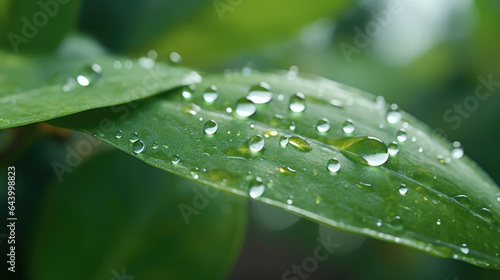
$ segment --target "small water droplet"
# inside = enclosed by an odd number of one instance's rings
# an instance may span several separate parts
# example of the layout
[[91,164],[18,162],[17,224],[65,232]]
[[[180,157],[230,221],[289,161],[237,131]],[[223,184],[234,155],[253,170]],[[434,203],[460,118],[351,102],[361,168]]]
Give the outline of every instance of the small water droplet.
[[285,148],[289,142],[289,138],[286,136],[281,136],[279,140],[280,146],[284,148]]
[[336,99],[332,99],[328,102],[332,105],[338,108],[343,108],[343,106],[344,106],[342,101]]
[[171,52],[169,56],[170,61],[176,64],[180,64],[182,61],[182,57],[179,53],[175,52]]
[[102,69],[100,65],[98,64],[93,64],[89,66],[86,66],[80,73],[77,77],[76,80],[78,84],[85,87],[88,86],[93,83],[99,78],[101,77],[102,73]]
[[400,216],[394,216],[390,218],[389,217],[388,223],[389,221],[389,226],[393,228],[394,229],[398,230],[402,230],[404,226],[404,224]]
[[422,147],[419,147],[418,150],[419,153],[422,153],[424,151]]
[[350,134],[354,132],[356,128],[352,120],[350,119],[349,119],[345,121],[342,126],[342,129],[345,134]]
[[129,138],[129,141],[133,143],[139,140],[139,136],[137,132],[133,132],[133,134],[132,132]]
[[116,138],[119,139],[123,137],[123,131],[122,130],[118,130],[115,135]]
[[155,66],[155,61],[152,59],[148,57],[140,57],[138,60],[138,65],[146,69],[153,69]]
[[264,104],[270,102],[272,98],[272,94],[270,90],[270,86],[266,83],[262,82],[257,85],[255,85],[251,87],[247,96],[247,99],[251,100],[253,103],[258,104]]
[[408,191],[408,189],[406,185],[405,184],[401,184],[401,186],[399,188],[399,193],[402,195],[406,195],[406,194]]
[[158,53],[154,50],[149,50],[147,53],[147,57],[152,58],[150,59],[156,60],[158,57]]
[[299,113],[304,111],[305,109],[305,96],[303,93],[299,92],[296,93],[296,94],[290,97],[290,101],[289,106],[290,110],[296,113]]
[[192,97],[192,93],[190,89],[186,88],[183,89],[181,94],[184,99],[190,99]]
[[180,159],[180,155],[176,154],[172,159],[172,163],[176,164],[180,162],[181,158]]
[[204,126],[204,132],[207,134],[211,135],[217,132],[218,127],[217,123],[213,120],[210,120],[206,122]]
[[201,108],[197,105],[193,103],[189,103],[184,106],[182,110],[183,110],[184,113],[188,113],[192,115],[196,115],[197,113],[197,112],[201,111]]
[[490,210],[486,208],[481,208],[478,212],[486,221],[491,222],[492,222],[493,218],[492,214]]
[[254,122],[250,122],[249,125],[250,128],[253,129],[255,128],[255,123]]
[[206,88],[202,96],[203,96],[204,101],[208,103],[212,103],[216,101],[218,98],[218,91],[216,86],[215,85],[209,86],[211,87]]
[[289,168],[291,167],[285,166],[281,166],[279,167],[278,168],[278,172],[282,174],[293,175],[295,175],[296,171],[296,170]]
[[465,195],[458,195],[453,197],[455,200],[461,204],[466,207],[470,207],[471,206],[471,202],[470,198]]
[[380,227],[382,226],[382,220],[378,219],[376,223],[377,226]]
[[152,147],[153,149],[157,149],[159,146],[159,142],[158,141],[154,141]]
[[142,153],[144,151],[145,147],[145,145],[143,141],[141,140],[134,142],[132,145],[133,152],[136,154]]
[[396,104],[392,104],[390,109],[387,113],[386,118],[387,122],[391,124],[396,124],[400,122],[402,118],[402,116],[401,112],[398,111],[398,107]]
[[407,140],[407,135],[406,130],[402,128],[403,129],[400,129],[397,133],[396,137],[397,141],[402,142],[406,142]]
[[462,147],[461,148],[461,143],[457,141],[454,141],[453,144],[453,148],[451,152],[452,157],[456,159],[459,159],[463,157],[464,153],[464,151]]
[[441,225],[441,219],[438,219],[436,223],[438,226]]
[[67,78],[66,82],[63,86],[62,89],[64,92],[68,92],[74,89],[77,85],[77,81],[73,78],[69,77],[71,78]]
[[372,185],[368,183],[360,182],[355,184],[357,185],[356,186],[361,189],[366,190],[373,190],[372,187]]
[[255,113],[257,109],[256,106],[252,101],[245,98],[242,98],[237,101],[235,109],[238,116],[239,115],[241,117],[247,117],[251,116]]
[[318,121],[316,125],[316,129],[321,133],[323,133],[327,132],[330,128],[330,124],[328,120],[329,119],[323,118],[322,119]]
[[461,245],[460,251],[465,254],[468,254],[469,253],[469,249],[465,243]]
[[126,60],[123,64],[126,69],[131,69],[133,66],[133,62],[130,60]]
[[438,161],[442,164],[447,164],[451,162],[451,159],[449,158],[445,158],[444,156],[440,155],[437,156]]
[[117,60],[113,62],[113,68],[117,70],[120,70],[122,67],[122,63],[119,61]]
[[226,110],[227,113],[232,113],[233,111],[234,110],[230,107],[227,107]]
[[388,149],[384,142],[377,138],[369,136],[365,136],[361,137],[352,137],[337,139],[331,141],[333,145],[337,147],[348,156],[353,159],[361,163],[372,166],[379,166],[383,164],[388,160],[389,156]]
[[248,146],[253,152],[257,152],[261,151],[264,147],[264,141],[263,137],[259,135],[254,135],[256,136],[252,136],[248,141]]
[[335,173],[339,171],[341,167],[341,165],[338,159],[334,158],[332,159],[330,159],[327,163],[327,167],[328,171]]
[[321,196],[316,196],[315,201],[316,204],[318,205],[321,201]]
[[259,177],[257,177],[250,183],[249,192],[250,197],[255,199],[261,197],[265,191],[265,186],[263,183],[261,178]]
[[294,79],[298,76],[298,72],[299,70],[297,66],[293,65],[292,66],[291,65],[287,74],[287,78],[290,80]]
[[309,152],[313,149],[307,141],[307,140],[297,136],[293,136],[289,138],[289,143],[300,150],[305,152]]
[[296,126],[295,122],[292,121],[289,127],[290,130],[295,131],[296,127]]
[[287,199],[287,203],[288,205],[292,205],[293,204],[293,200],[291,199]]
[[399,145],[395,142],[391,142],[388,146],[388,151],[391,156],[395,156],[399,151]]

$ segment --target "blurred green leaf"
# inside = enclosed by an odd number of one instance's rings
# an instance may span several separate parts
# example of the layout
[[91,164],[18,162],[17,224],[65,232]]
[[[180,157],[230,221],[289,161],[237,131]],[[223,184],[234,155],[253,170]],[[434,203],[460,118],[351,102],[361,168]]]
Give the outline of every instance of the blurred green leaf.
[[2,17],[3,22],[0,43],[3,47],[16,53],[25,51],[46,52],[52,51],[67,34],[76,27],[78,13],[80,6],[80,0],[55,0],[25,1],[3,0],[0,3],[0,8],[2,8],[2,14],[6,17]]
[[[112,152],[91,160],[77,169],[62,182],[52,185],[44,204],[34,241],[31,259],[31,277],[38,279],[54,279],[54,275],[61,279],[128,279],[124,275],[133,276],[142,279],[223,279],[237,256],[243,240],[246,224],[246,204],[243,199],[191,182],[150,167],[121,153]],[[190,212],[183,215],[180,209]]]
[[[168,89],[193,81],[197,76],[188,69],[177,67],[171,67],[163,63],[156,63],[148,58],[142,58],[146,67],[140,66],[141,60],[129,60],[111,57],[72,59],[57,59],[50,57],[19,56],[0,52],[0,74],[0,128],[14,127],[42,121],[94,108],[114,105],[128,102],[149,96]],[[80,86],[86,82],[89,86]]]
[[[296,73],[279,74],[235,73],[206,76],[187,100],[187,89],[171,91],[145,100],[125,119],[121,119],[106,108],[91,111],[53,121],[52,124],[86,132],[154,166],[213,187],[243,196],[248,196],[330,226],[413,247],[439,256],[459,259],[483,267],[500,268],[499,250],[500,196],[498,187],[475,163],[465,156],[460,157],[458,149],[452,156],[452,144],[432,132],[429,128],[406,113],[397,110],[388,114],[389,107],[384,100],[358,90],[323,79],[295,77]],[[249,118],[242,117],[242,112],[251,112],[254,106],[245,98],[251,88],[261,82],[269,83],[273,97],[269,103],[256,105],[257,112]],[[294,94],[299,91],[305,94],[305,112],[292,112],[288,103],[294,101],[294,111],[299,111],[301,103]],[[97,125],[101,119],[107,119],[114,125],[104,132]],[[216,85],[218,94],[215,102],[206,102],[215,95],[210,85]],[[405,129],[406,137],[396,137],[400,129]],[[337,159],[341,169],[335,173],[336,165],[333,159]],[[348,118],[353,122],[353,127],[345,126]]]

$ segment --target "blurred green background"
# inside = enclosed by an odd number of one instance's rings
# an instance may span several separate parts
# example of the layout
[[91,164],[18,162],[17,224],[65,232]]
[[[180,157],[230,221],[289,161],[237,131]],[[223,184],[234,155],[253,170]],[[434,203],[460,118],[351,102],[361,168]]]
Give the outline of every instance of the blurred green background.
[[[24,18],[32,22],[38,12],[45,11],[49,16],[29,42],[17,44],[18,54],[48,53],[56,57],[62,55],[60,46],[68,36],[85,36],[101,44],[105,52],[134,57],[145,56],[149,50],[155,50],[160,60],[172,60],[172,51],[182,55],[182,65],[206,72],[221,72],[228,69],[259,70],[298,68],[300,73],[312,73],[385,97],[388,102],[395,103],[449,139],[461,141],[467,155],[474,160],[498,183],[500,179],[499,165],[500,109],[500,4],[496,0],[385,1],[214,0],[169,1],[165,0],[121,1],[116,0],[40,1],[58,8],[53,17],[36,1],[19,1],[0,0],[0,43],[5,50],[14,51],[11,33],[23,35]],[[247,279],[282,279],[284,272],[311,256],[318,245],[316,238],[330,234],[341,246],[314,270],[308,279],[497,279],[500,273],[452,260],[437,258],[412,249],[326,228],[277,209],[224,194],[210,195],[204,187],[166,174],[90,140],[79,133],[70,133],[41,125],[0,131],[1,169],[14,164],[17,171],[17,271],[14,277],[2,267],[0,279],[133,279]],[[64,162],[70,148],[86,141],[92,144],[89,154],[59,183],[52,167],[53,162]],[[1,262],[5,265],[6,231],[4,227],[0,232]],[[182,204],[190,206],[192,222],[187,224],[180,209]],[[6,192],[0,192],[2,209],[6,209]],[[194,205],[201,192],[207,198],[208,204],[202,199]],[[6,182],[6,172],[0,172],[0,181]],[[5,220],[6,211],[1,210],[0,217]],[[479,85],[481,95],[475,93]]]

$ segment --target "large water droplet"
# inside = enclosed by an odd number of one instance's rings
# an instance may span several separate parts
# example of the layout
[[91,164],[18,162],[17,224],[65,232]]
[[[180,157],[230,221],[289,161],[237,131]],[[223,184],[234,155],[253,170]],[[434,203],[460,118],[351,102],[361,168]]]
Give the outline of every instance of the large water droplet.
[[469,249],[467,246],[467,244],[462,244],[460,250],[462,253],[467,254],[468,254],[470,250]]
[[406,195],[406,194],[408,191],[408,189],[406,185],[405,184],[401,184],[401,186],[399,188],[399,193],[402,195]]
[[327,132],[330,128],[330,124],[328,120],[329,119],[323,118],[321,120],[320,119],[316,125],[316,129],[320,132],[323,133]]
[[253,152],[257,152],[262,150],[264,147],[264,141],[263,137],[259,135],[254,135],[256,136],[252,136],[248,141],[248,146]]
[[239,115],[241,117],[247,117],[251,116],[255,113],[257,109],[256,106],[252,101],[245,98],[242,98],[237,101],[235,109],[238,116]]
[[342,129],[344,133],[349,134],[353,133],[355,130],[356,129],[354,124],[352,120],[350,119],[349,119],[345,121],[342,126]]
[[289,142],[289,138],[286,136],[281,136],[279,140],[280,146],[284,148],[285,147],[286,147]]
[[299,92],[298,91],[295,95],[291,96],[289,106],[290,110],[297,113],[303,112],[305,109],[305,96],[303,93]]
[[332,140],[331,143],[338,148],[348,156],[357,161],[364,164],[372,166],[379,166],[383,164],[387,161],[389,157],[388,150],[387,146],[379,139],[374,137],[368,136],[361,137],[352,137]]
[[453,197],[455,200],[464,206],[469,207],[471,206],[471,202],[470,198],[465,195],[458,195]]
[[78,84],[85,87],[88,86],[93,83],[99,78],[101,77],[102,73],[102,69],[100,65],[98,64],[93,64],[85,67],[77,76],[76,80]]
[[211,103],[215,102],[218,98],[218,91],[216,86],[214,84],[206,89],[205,90],[203,94],[203,98],[205,102],[210,103]]
[[249,91],[247,98],[256,104],[262,104],[270,102],[272,98],[272,94],[270,91],[270,87],[267,83],[261,82],[260,84],[252,86]]
[[388,146],[388,151],[391,156],[395,156],[399,151],[399,145],[395,142],[391,142]]
[[265,186],[263,183],[261,178],[259,177],[257,177],[250,183],[249,192],[250,197],[256,199],[254,198],[258,198],[262,196],[265,190]]
[[309,152],[313,149],[307,141],[307,140],[297,136],[293,136],[289,138],[289,143],[300,150],[305,152]]
[[136,154],[142,153],[144,151],[145,147],[145,145],[143,141],[142,140],[138,140],[140,141],[137,141],[132,144],[133,152]]
[[402,116],[401,112],[398,111],[398,107],[396,104],[392,104],[390,109],[387,113],[386,118],[387,122],[391,124],[396,124],[400,122],[402,118]]
[[129,138],[129,141],[133,143],[139,140],[139,136],[137,132],[133,132],[133,134],[132,132]]
[[451,152],[452,157],[456,159],[460,159],[464,155],[464,151],[462,147],[461,148],[461,143],[457,141],[456,141],[454,142],[453,143],[453,148]]
[[400,129],[397,133],[396,137],[397,141],[402,142],[406,142],[408,137],[407,136],[406,130],[402,128],[403,129]]
[[217,123],[213,120],[210,120],[206,122],[204,126],[204,132],[207,134],[211,135],[217,132],[218,127]]
[[341,165],[338,159],[334,158],[332,159],[330,159],[327,163],[327,167],[328,171],[335,173],[339,171],[341,167]]

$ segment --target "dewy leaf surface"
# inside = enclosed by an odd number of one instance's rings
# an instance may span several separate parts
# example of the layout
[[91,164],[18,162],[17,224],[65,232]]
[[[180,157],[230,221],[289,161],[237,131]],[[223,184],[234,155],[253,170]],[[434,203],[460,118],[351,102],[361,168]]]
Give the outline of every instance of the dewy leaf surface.
[[121,58],[103,57],[96,59],[60,59],[56,60],[52,57],[21,56],[0,52],[0,113],[0,128],[14,127],[47,120],[90,109],[114,105],[128,102],[145,97],[197,80],[198,75],[185,68],[169,66],[163,63],[157,63],[148,57],[136,60],[129,60]]
[[[296,77],[296,73],[259,74],[255,73],[243,75],[235,72],[222,75],[208,75],[191,92],[186,88],[179,89],[144,100],[126,116],[114,113],[108,107],[53,121],[52,124],[86,132],[156,167],[216,188],[262,201],[327,225],[420,249],[439,256],[458,259],[483,267],[500,269],[500,189],[469,157],[460,155],[460,149],[453,150],[452,144],[433,133],[429,128],[406,113],[386,103],[384,99],[324,79]],[[253,86],[259,86],[260,91],[247,96],[260,104],[254,104],[245,99]],[[103,119],[109,124],[104,129],[98,125]]]

